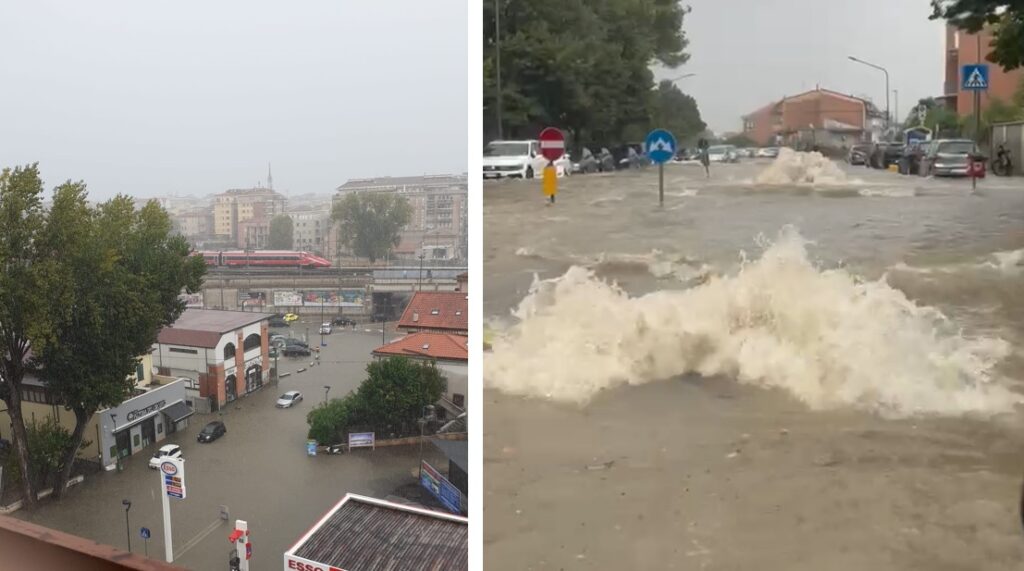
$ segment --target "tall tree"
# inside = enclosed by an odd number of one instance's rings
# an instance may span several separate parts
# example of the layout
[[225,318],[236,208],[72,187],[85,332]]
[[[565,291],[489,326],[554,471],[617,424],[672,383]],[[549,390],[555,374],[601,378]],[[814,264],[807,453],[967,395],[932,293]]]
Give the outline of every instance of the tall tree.
[[63,307],[54,341],[39,351],[32,362],[54,398],[76,418],[70,444],[65,448],[55,486],[55,496],[62,497],[91,417],[100,409],[115,406],[132,396],[133,384],[129,377],[136,370],[138,357],[150,351],[160,329],[174,322],[185,309],[178,296],[183,291],[190,293],[198,290],[206,267],[201,258],[191,255],[186,239],[173,233],[169,215],[153,200],[137,211],[131,197],[119,196],[94,208],[88,205],[85,184],[68,182],[58,187],[39,242],[41,252],[56,261],[54,272],[61,285],[55,292]]
[[283,214],[274,217],[270,223],[269,248],[279,250],[289,250],[293,249],[293,220],[288,216]]
[[508,135],[534,137],[541,126],[551,124],[566,130],[575,144],[623,141],[624,132],[648,129],[651,115],[653,76],[650,68],[654,63],[672,69],[688,61],[686,38],[681,25],[689,10],[674,0],[568,0],[557,2],[541,0],[499,0],[496,11],[493,1],[484,2],[484,125],[488,134],[496,134],[497,72],[496,12],[500,16],[502,100],[504,122]]
[[1024,3],[1019,0],[932,0],[933,15],[929,19],[944,19],[956,27],[971,33],[975,33],[990,25],[993,32],[993,39],[989,46],[990,50],[986,57],[988,61],[998,64],[1006,71],[1024,66]]
[[389,251],[400,243],[400,232],[411,220],[412,208],[407,199],[400,195],[392,193],[351,193],[334,205],[332,212],[332,220],[340,226],[339,240],[357,256],[369,259],[371,263],[386,256]]
[[43,184],[36,164],[0,171],[0,394],[11,420],[13,452],[17,456],[25,505],[32,506],[36,504],[36,489],[30,471],[28,439],[21,407],[21,392],[25,375],[30,372],[32,354],[37,353],[53,342],[58,329],[56,323],[60,300],[52,295],[58,280],[54,270],[55,262],[39,251],[39,238],[45,226],[46,215],[42,205]]
[[702,119],[695,100],[689,95],[683,93],[675,84],[666,80],[659,83],[655,96],[651,124],[668,129],[680,142],[697,138],[706,128],[706,124]]

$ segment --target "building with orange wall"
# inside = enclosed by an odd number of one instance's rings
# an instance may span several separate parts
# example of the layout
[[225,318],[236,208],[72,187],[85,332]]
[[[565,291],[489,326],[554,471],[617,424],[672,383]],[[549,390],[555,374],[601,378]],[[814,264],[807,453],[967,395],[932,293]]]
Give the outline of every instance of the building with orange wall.
[[942,98],[948,107],[956,110],[960,117],[973,115],[974,92],[961,89],[961,69],[964,64],[986,63],[989,67],[989,85],[987,90],[980,91],[980,105],[983,112],[995,98],[1009,103],[1024,80],[1024,67],[1005,72],[1000,65],[985,61],[985,55],[992,49],[988,46],[993,38],[989,30],[983,30],[977,34],[971,34],[948,25],[946,29],[945,70],[944,88]]

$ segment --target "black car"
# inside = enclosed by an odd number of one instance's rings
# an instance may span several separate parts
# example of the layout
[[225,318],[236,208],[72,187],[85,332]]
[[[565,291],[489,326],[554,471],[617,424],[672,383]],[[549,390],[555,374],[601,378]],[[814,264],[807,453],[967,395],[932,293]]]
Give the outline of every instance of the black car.
[[286,344],[282,350],[282,354],[287,357],[300,356],[311,356],[311,351],[308,346],[295,344]]
[[212,421],[207,424],[199,433],[197,437],[197,442],[211,442],[226,434],[226,428],[223,422],[217,421]]
[[903,145],[895,142],[878,142],[872,148],[866,166],[878,169],[887,169],[890,165],[899,164],[903,154]]
[[335,317],[332,321],[333,325],[337,326],[346,327],[356,327],[356,322],[350,318],[340,317]]
[[865,165],[871,149],[871,145],[855,145],[850,148],[847,158],[848,163],[851,165]]
[[277,316],[269,318],[268,323],[269,327],[276,328],[290,327],[290,324],[281,317]]

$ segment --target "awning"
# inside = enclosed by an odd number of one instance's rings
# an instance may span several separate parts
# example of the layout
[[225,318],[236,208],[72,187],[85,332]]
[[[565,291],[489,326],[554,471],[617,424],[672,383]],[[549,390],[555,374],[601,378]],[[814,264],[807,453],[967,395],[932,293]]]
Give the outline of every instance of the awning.
[[189,417],[194,414],[194,410],[189,407],[183,401],[179,400],[162,409],[161,412],[169,418],[172,422],[176,423]]

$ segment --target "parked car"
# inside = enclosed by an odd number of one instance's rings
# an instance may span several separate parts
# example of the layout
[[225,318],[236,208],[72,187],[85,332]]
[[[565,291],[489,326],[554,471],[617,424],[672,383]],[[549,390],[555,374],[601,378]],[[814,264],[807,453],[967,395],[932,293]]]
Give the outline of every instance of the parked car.
[[598,172],[602,169],[600,163],[598,160],[588,148],[584,147],[581,151],[581,156],[579,161],[573,164],[573,173],[585,174]]
[[203,427],[197,436],[197,441],[201,443],[211,442],[226,434],[226,427],[223,422],[217,421],[211,421]]
[[309,356],[312,354],[310,349],[308,346],[295,344],[287,344],[281,350],[282,354],[287,357],[302,356]]
[[650,163],[646,158],[640,154],[634,146],[626,144],[615,147],[612,151],[612,155],[615,161],[616,168],[621,169],[640,168]]
[[764,147],[757,150],[756,156],[759,158],[777,158],[779,153],[779,147]]
[[903,153],[903,144],[896,142],[878,142],[873,145],[868,159],[867,166],[878,169],[886,169],[891,165],[899,163]]
[[297,345],[305,347],[310,347],[308,343],[300,339],[289,337],[285,337],[282,339],[272,340],[272,342],[282,347],[289,345]]
[[609,149],[603,146],[600,151],[596,156],[599,164],[599,170],[602,172],[611,172],[616,170],[616,162],[613,155]]
[[563,156],[552,163],[556,170],[556,176],[563,177],[571,176],[573,169],[573,165],[571,155],[570,153],[566,152]]
[[268,326],[272,328],[277,328],[290,327],[290,323],[283,318],[284,317],[275,316],[268,319]]
[[858,144],[851,147],[846,158],[848,163],[851,165],[864,165],[866,162],[872,146],[868,144]]
[[979,154],[979,150],[974,141],[967,139],[940,139],[931,142],[921,160],[920,175],[925,176],[966,176],[971,154]]
[[298,391],[288,391],[282,395],[276,402],[276,408],[289,408],[303,400],[302,394]]
[[172,458],[183,459],[182,451],[179,445],[169,444],[163,446],[153,454],[148,463],[149,468],[154,469],[158,469],[166,457],[167,458]]
[[483,158],[483,175],[484,179],[510,177],[529,179],[540,173],[548,162],[540,153],[539,141],[534,140],[504,141],[499,140],[488,143],[484,149]]
[[716,145],[708,148],[708,158],[709,162],[731,163],[739,161],[735,151],[735,147],[728,145]]
[[319,329],[319,333],[323,335],[330,335],[333,330],[331,322],[326,322],[322,323]]
[[356,327],[356,322],[350,318],[340,317],[336,317],[331,321],[335,326],[346,327]]
[[293,313],[288,313],[283,316],[283,320],[289,323],[294,321],[299,320],[299,316]]

